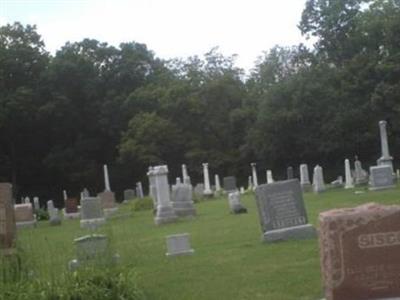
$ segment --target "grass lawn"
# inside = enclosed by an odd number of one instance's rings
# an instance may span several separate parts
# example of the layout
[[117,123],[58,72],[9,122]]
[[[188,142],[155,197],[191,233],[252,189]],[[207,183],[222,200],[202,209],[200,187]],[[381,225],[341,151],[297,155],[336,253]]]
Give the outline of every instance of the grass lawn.
[[[176,223],[158,227],[154,225],[152,211],[135,212],[130,216],[132,209],[131,204],[121,205],[120,213],[128,216],[109,220],[100,231],[109,235],[116,250],[120,255],[122,264],[128,264],[136,269],[140,286],[145,292],[149,299],[167,299],[176,300],[199,299],[260,299],[283,300],[318,299],[322,297],[319,262],[318,240],[291,241],[272,244],[261,243],[261,233],[254,195],[242,196],[242,202],[248,209],[249,213],[241,215],[230,215],[227,199],[223,198],[197,203],[196,207],[198,215],[195,219],[185,219]],[[52,278],[65,271],[69,260],[75,257],[73,239],[88,233],[79,228],[79,221],[64,221],[62,225],[57,227],[50,227],[47,222],[39,222],[37,229],[19,229],[19,243],[35,269],[35,275]],[[391,190],[354,195],[354,190],[334,190],[318,195],[308,193],[304,195],[310,222],[318,227],[318,213],[333,208],[354,206],[372,201],[387,204],[400,204],[400,188]],[[192,256],[166,258],[165,235],[185,232],[191,234],[191,243],[196,253]]]

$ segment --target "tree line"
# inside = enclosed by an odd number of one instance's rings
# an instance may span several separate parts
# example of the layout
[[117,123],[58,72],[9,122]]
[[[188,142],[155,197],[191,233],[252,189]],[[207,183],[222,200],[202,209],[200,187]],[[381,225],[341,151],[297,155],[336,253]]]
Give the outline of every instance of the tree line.
[[235,65],[235,56],[223,56],[215,47],[202,57],[195,56],[184,59],[163,60],[141,43],[135,42],[123,43],[116,47],[91,39],[66,44],[53,55],[47,52],[43,41],[34,25],[10,24],[0,27],[0,180],[13,182],[17,198],[26,195],[36,195],[61,201],[63,188],[73,196],[86,186],[93,192],[103,190],[102,164],[108,163],[112,189],[119,192],[141,180],[146,182],[146,172],[149,165],[169,164],[170,180],[180,175],[180,164],[186,163],[193,182],[202,181],[202,162],[209,162],[211,174],[236,175],[244,185],[250,172],[250,162],[257,162],[261,179],[265,176],[265,168],[272,169],[276,178],[284,179],[287,166],[297,167],[306,161],[310,168],[318,163],[323,166],[327,182],[343,172],[343,160],[358,155],[364,165],[373,165],[380,154],[378,120],[387,120],[391,153],[396,159],[400,149],[400,0],[337,0],[307,0],[299,26],[304,37],[313,37],[316,41],[312,50],[301,44],[290,47],[275,46],[261,55],[248,76]]

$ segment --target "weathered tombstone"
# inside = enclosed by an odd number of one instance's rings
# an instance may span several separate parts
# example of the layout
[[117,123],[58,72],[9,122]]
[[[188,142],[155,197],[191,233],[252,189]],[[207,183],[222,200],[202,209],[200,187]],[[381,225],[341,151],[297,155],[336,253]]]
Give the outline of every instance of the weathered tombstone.
[[124,201],[128,201],[134,199],[135,197],[135,191],[132,189],[128,189],[124,190]]
[[76,219],[80,218],[80,214],[78,206],[78,200],[75,198],[67,198],[64,203],[65,203],[65,207],[63,210],[63,212],[64,218],[69,219]]
[[308,222],[306,211],[303,200],[302,192],[298,179],[291,179],[293,180],[280,181],[270,184],[264,184],[259,186],[256,190],[256,199],[264,241],[269,242],[292,239],[301,239],[312,238],[316,236],[315,228]]
[[240,199],[240,194],[237,190],[236,192],[232,192],[228,194],[229,205],[230,207],[231,213],[236,214],[247,213],[247,209],[241,204]]
[[358,185],[364,184],[368,183],[368,174],[362,167],[362,165],[357,156],[356,155],[354,165],[355,169],[354,170],[355,184]]
[[326,189],[324,181],[322,166],[316,165],[314,169],[313,176],[313,189],[314,193],[320,193],[325,191]]
[[196,185],[194,189],[194,193],[197,199],[198,198],[202,198],[204,194],[204,184],[200,183]]
[[34,209],[36,211],[40,210],[40,208],[39,197],[33,197]]
[[154,220],[157,225],[174,222],[178,219],[172,206],[170,199],[170,193],[168,181],[168,168],[165,164],[161,166],[154,167],[153,173],[155,177],[155,181],[157,193],[157,208],[156,215]]
[[393,188],[395,187],[394,183],[394,179],[391,167],[388,165],[383,165],[379,166],[376,166],[370,167],[370,178],[369,186],[370,184],[369,190],[377,190]]
[[240,187],[240,194],[245,194],[245,189],[242,185],[242,187]]
[[65,202],[68,198],[68,196],[66,190],[63,190],[63,198]]
[[387,206],[370,203],[355,208],[337,209],[324,212],[319,215],[320,227],[320,234],[319,238],[322,274],[326,300],[333,300],[399,299],[400,293],[400,206]]
[[293,179],[294,177],[294,171],[292,166],[289,166],[287,169],[287,177],[288,181],[289,179]]
[[23,204],[15,204],[14,207],[15,216],[16,224],[17,228],[29,227],[33,227],[36,226],[36,221],[34,217],[33,212],[32,204],[30,203],[27,203]]
[[211,190],[209,174],[208,165],[208,163],[202,163],[203,167],[204,185],[204,190],[203,192],[204,196],[209,197],[211,197],[213,194],[212,190]]
[[96,197],[88,197],[81,200],[81,217],[80,224],[81,228],[95,229],[99,226],[104,224],[105,222],[104,214],[100,198]]
[[306,164],[301,164],[300,167],[300,182],[303,192],[307,192],[311,190],[311,184],[309,176],[308,165]]
[[196,212],[192,198],[193,196],[192,186],[187,184],[182,184],[181,182],[177,182],[177,184],[172,187],[172,196],[171,198],[172,206],[177,216],[182,217],[195,216]]
[[50,225],[54,226],[62,224],[61,223],[61,218],[60,218],[58,209],[54,207],[54,204],[52,200],[48,200],[50,201],[47,201],[47,208],[49,215],[49,221]]
[[345,159],[345,189],[349,189],[354,188],[353,180],[351,172],[350,163],[349,159]]
[[247,186],[248,191],[253,190],[253,183],[252,176],[249,176],[248,179],[248,188]]
[[166,256],[192,255],[195,251],[191,248],[189,238],[190,237],[188,233],[183,233],[185,234],[180,234],[170,235],[166,237],[167,251]]
[[154,169],[151,165],[148,169],[147,176],[148,176],[149,184],[149,194],[151,197],[153,201],[153,210],[154,214],[156,212],[158,200],[157,199],[157,193],[155,179],[154,173]]
[[136,185],[136,193],[137,197],[141,199],[145,197],[144,196],[142,184],[141,182],[137,182]]
[[274,181],[273,177],[272,172],[271,170],[267,170],[266,173],[266,180],[267,184],[273,183]]
[[117,205],[116,204],[115,197],[114,193],[108,190],[103,191],[105,192],[98,193],[97,197],[101,200],[103,211],[104,209],[104,215],[107,217],[111,215],[117,211],[118,209]]
[[229,194],[229,193],[237,191],[237,186],[236,177],[234,176],[223,177],[223,186],[225,191]]
[[74,272],[78,267],[83,266],[106,266],[113,265],[117,262],[119,258],[118,254],[113,255],[109,246],[108,238],[104,235],[96,234],[91,235],[87,235],[76,239],[75,238],[74,243],[76,247],[77,258],[69,262],[69,269]]
[[16,231],[16,226],[15,219],[14,210],[12,202],[12,185],[9,183],[0,183],[0,253],[7,255],[11,254],[15,251]]
[[258,185],[257,172],[256,167],[256,163],[251,163],[252,173],[253,185],[252,185],[254,190]]
[[382,155],[381,156],[377,161],[378,165],[386,165],[390,166],[392,173],[394,172],[393,165],[393,158],[389,153],[389,148],[388,143],[387,132],[386,128],[387,122],[383,120],[379,122],[380,131],[381,147],[381,151]]
[[218,174],[215,174],[215,191],[217,192],[221,192],[221,188],[219,176]]

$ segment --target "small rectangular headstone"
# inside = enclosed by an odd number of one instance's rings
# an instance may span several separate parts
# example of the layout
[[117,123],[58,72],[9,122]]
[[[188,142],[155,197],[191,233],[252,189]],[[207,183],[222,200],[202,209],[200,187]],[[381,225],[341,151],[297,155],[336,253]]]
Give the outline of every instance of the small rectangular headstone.
[[235,176],[228,176],[223,178],[223,187],[224,189],[227,193],[236,191],[238,189],[237,186],[236,180]]
[[383,165],[379,166],[376,166],[370,167],[370,190],[378,190],[382,189],[393,188],[394,186],[394,177],[392,173],[392,168],[388,165]]
[[88,219],[96,219],[103,218],[104,216],[103,209],[102,207],[100,198],[96,197],[89,197],[87,198],[83,198],[81,201],[81,219],[87,220]]
[[100,198],[102,205],[103,209],[107,209],[114,208],[116,207],[115,196],[113,192],[109,191],[105,191],[103,192],[98,194],[99,199]]
[[333,300],[389,299],[399,299],[400,291],[400,205],[387,206],[370,203],[355,208],[335,209],[321,213],[319,217],[320,225],[320,245],[321,265],[326,299]]
[[125,190],[124,191],[124,200],[131,200],[135,198],[135,191],[132,189],[127,189]]
[[265,232],[263,236],[265,241],[272,241],[290,239],[299,239],[315,237],[316,233],[314,228],[308,222],[307,216],[302,194],[300,183],[296,178],[291,180],[282,181],[261,185],[256,188],[256,197],[262,231]]
[[194,253],[194,250],[190,248],[189,233],[186,233],[182,234],[170,235],[166,237],[167,248],[167,252],[166,255],[168,256],[189,255]]

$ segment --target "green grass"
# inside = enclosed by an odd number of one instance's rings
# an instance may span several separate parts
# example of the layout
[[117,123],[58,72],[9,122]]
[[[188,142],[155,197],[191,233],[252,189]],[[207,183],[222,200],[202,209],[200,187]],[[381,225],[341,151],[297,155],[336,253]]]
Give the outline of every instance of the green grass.
[[[154,225],[152,211],[133,212],[132,203],[121,205],[120,213],[126,217],[110,219],[101,232],[108,234],[113,242],[113,246],[121,257],[120,264],[132,266],[138,276],[138,284],[145,292],[148,299],[168,299],[175,300],[198,299],[262,299],[281,300],[318,299],[322,298],[319,259],[318,240],[293,241],[270,244],[261,243],[261,231],[254,196],[250,194],[242,197],[242,202],[248,208],[249,214],[235,215],[230,214],[226,198],[201,202],[196,204],[198,215],[195,219],[185,219],[173,224],[158,227]],[[73,239],[87,233],[79,228],[79,221],[64,221],[60,227],[50,227],[47,222],[40,222],[37,229],[23,229],[18,232],[19,242],[33,268],[37,278],[55,278],[66,270],[68,261],[75,257]],[[318,195],[307,193],[305,199],[310,222],[318,226],[317,219],[319,212],[333,208],[354,206],[372,201],[387,204],[400,204],[400,188],[391,190],[354,195],[354,190],[334,190]],[[166,258],[165,235],[185,232],[191,234],[191,243],[195,251],[194,256]]]

